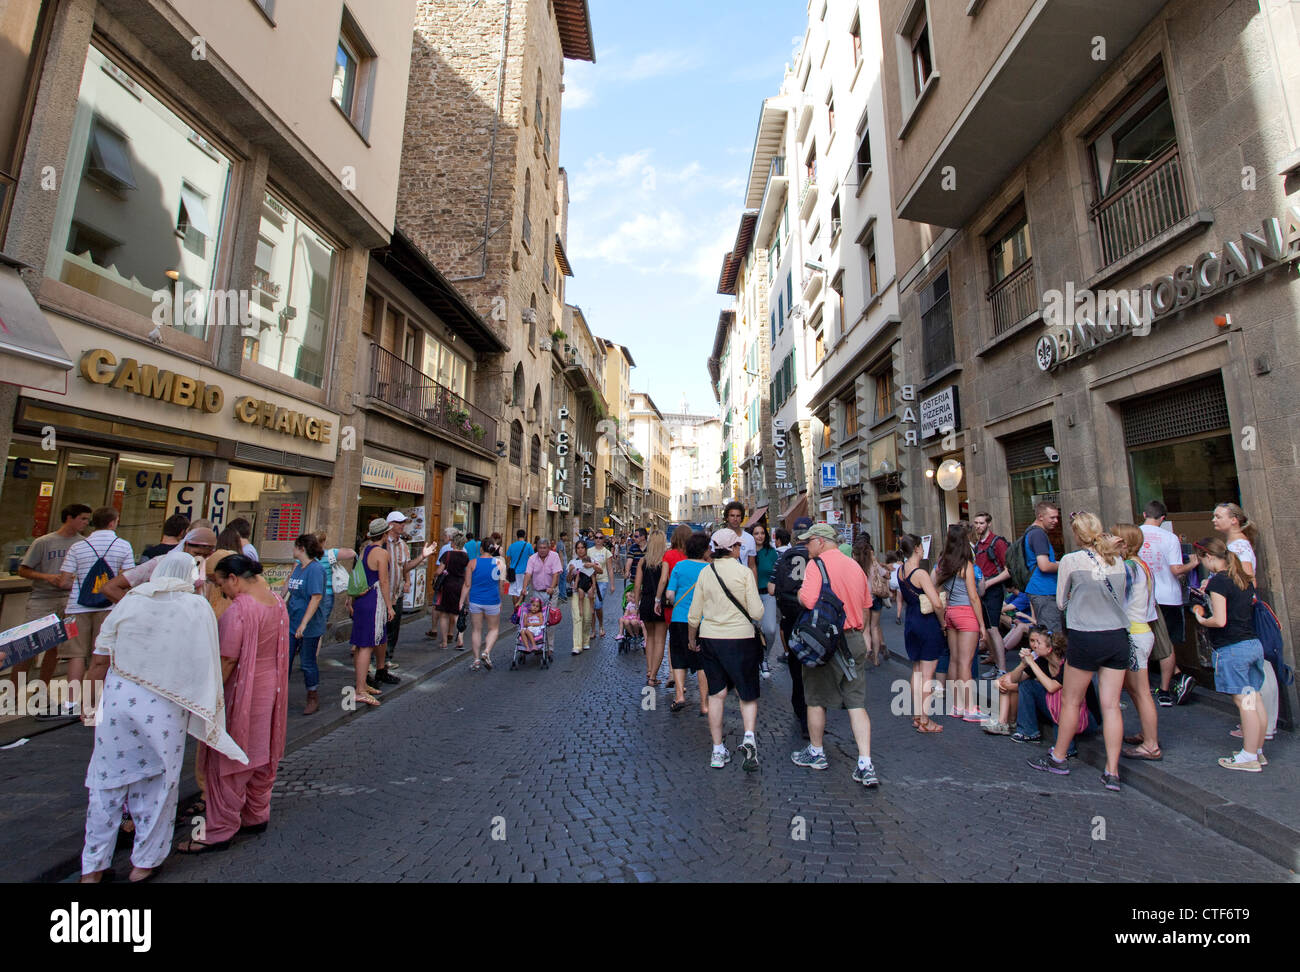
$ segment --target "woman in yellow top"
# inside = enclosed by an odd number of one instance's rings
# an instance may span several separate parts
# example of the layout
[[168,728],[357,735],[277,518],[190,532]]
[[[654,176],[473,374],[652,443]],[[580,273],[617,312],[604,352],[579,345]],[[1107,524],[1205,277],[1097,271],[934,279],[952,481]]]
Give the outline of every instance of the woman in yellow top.
[[688,649],[701,652],[701,669],[705,675],[709,692],[709,725],[713,743],[712,768],[723,768],[732,756],[723,744],[722,727],[724,705],[728,691],[734,688],[739,696],[745,734],[740,749],[744,757],[742,768],[751,772],[758,769],[755,733],[763,650],[756,635],[755,624],[762,621],[764,608],[758,591],[754,572],[741,564],[738,557],[741,546],[741,536],[729,529],[721,529],[711,537],[712,563],[700,573],[688,617]]

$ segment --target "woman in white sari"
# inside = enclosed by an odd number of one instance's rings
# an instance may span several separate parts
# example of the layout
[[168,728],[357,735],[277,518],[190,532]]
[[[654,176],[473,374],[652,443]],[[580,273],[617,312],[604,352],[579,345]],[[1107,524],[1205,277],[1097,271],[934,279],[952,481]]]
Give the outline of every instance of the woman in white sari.
[[177,550],[162,559],[149,582],[131,589],[111,611],[97,640],[89,680],[103,680],[102,698],[96,712],[86,720],[95,726],[95,745],[86,776],[89,799],[82,863],[82,883],[100,882],[111,863],[124,805],[135,824],[132,883],[149,879],[170,853],[187,732],[238,762],[247,759],[225,730],[224,698],[215,614],[205,598],[193,592],[198,563],[193,555]]

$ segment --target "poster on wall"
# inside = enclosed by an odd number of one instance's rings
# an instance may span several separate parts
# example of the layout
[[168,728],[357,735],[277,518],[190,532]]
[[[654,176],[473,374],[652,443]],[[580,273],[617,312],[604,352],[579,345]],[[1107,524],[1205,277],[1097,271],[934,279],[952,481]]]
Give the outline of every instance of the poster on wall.
[[206,513],[204,501],[206,494],[206,482],[180,482],[172,481],[168,487],[166,506],[168,516],[180,514],[194,520],[204,517]]
[[286,584],[296,564],[292,563],[277,563],[271,564],[263,563],[263,576],[268,586],[278,593]]
[[207,518],[211,521],[213,530],[219,534],[226,526],[230,519],[229,509],[231,484],[227,483],[214,482],[209,484],[207,508]]
[[424,543],[426,536],[425,510],[422,506],[403,510],[409,521],[405,526],[404,535],[407,540],[412,543]]
[[51,514],[54,485],[52,481],[40,482],[38,498],[35,507],[34,516],[33,537],[40,537],[47,533]]

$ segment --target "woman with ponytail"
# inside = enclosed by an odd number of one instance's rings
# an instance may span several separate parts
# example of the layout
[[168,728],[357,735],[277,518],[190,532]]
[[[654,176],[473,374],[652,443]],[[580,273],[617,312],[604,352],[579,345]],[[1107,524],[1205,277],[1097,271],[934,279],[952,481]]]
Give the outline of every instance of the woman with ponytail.
[[1120,699],[1129,665],[1129,618],[1125,604],[1130,585],[1123,559],[1119,554],[1116,538],[1105,534],[1098,516],[1087,512],[1071,513],[1071,529],[1079,549],[1061,559],[1057,575],[1057,606],[1065,615],[1068,640],[1060,722],[1055,746],[1046,754],[1029,762],[1032,767],[1059,775],[1069,775],[1066,757],[1077,730],[1079,709],[1094,674],[1099,676],[1106,766],[1101,778],[1106,790],[1119,791],[1118,764],[1124,735]]
[[[1224,537],[1227,549],[1236,554],[1252,581],[1256,580],[1257,560],[1255,549],[1258,544],[1258,530],[1241,507],[1231,502],[1217,505],[1213,515],[1213,527]],[[1279,688],[1277,676],[1273,665],[1269,664],[1265,666],[1265,683],[1261,693],[1270,716],[1266,739],[1271,739],[1275,736],[1279,707]],[[1243,729],[1239,726],[1230,734],[1235,738],[1241,738]]]
[[1227,769],[1259,773],[1267,761],[1263,756],[1263,745],[1268,725],[1267,707],[1261,694],[1267,669],[1262,646],[1255,633],[1253,604],[1255,596],[1253,579],[1240,558],[1222,540],[1207,538],[1194,545],[1202,561],[1212,574],[1192,608],[1195,619],[1204,629],[1212,647],[1216,691],[1232,695],[1241,717],[1244,747],[1233,756],[1219,759],[1219,765]]
[[1157,707],[1151,693],[1147,662],[1156,641],[1151,625],[1158,617],[1153,573],[1139,556],[1144,540],[1142,530],[1134,524],[1123,523],[1114,525],[1111,531],[1119,543],[1121,553],[1126,557],[1125,566],[1129,584],[1125,605],[1129,620],[1129,664],[1125,682],[1127,691],[1135,706],[1141,722],[1142,742],[1137,745],[1126,745],[1120,753],[1125,759],[1162,760],[1157,733]]

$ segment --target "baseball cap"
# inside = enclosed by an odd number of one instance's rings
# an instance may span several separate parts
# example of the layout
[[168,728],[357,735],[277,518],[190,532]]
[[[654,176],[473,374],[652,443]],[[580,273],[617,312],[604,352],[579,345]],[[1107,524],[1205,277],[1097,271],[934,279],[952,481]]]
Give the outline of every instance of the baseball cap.
[[727,528],[716,531],[712,536],[710,542],[713,547],[719,549],[728,549],[742,542],[739,535],[734,531]]
[[387,532],[390,525],[388,521],[384,519],[375,519],[370,522],[368,530],[368,536],[372,538],[379,536]]
[[833,527],[824,522],[816,524],[798,536],[798,540],[805,541],[815,537],[831,541],[839,541],[840,537]]
[[386,522],[390,524],[397,523],[402,523],[409,522],[409,518],[401,512],[395,511],[388,514]]
[[814,522],[810,517],[801,517],[796,519],[792,529],[797,532],[805,530],[813,526]]

